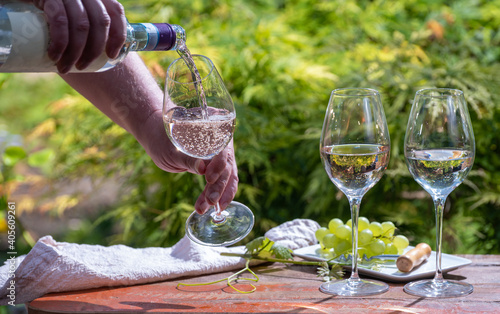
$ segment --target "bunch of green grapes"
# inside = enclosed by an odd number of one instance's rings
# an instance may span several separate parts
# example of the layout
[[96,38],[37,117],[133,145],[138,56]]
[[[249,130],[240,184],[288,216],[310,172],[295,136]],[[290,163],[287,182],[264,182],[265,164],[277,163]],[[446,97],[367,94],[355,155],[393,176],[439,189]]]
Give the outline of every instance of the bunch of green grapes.
[[[380,223],[375,221],[371,222],[365,217],[358,217],[358,253],[360,257],[367,256],[368,258],[376,255],[387,254],[402,254],[409,244],[409,240],[404,235],[394,235],[396,228],[392,222],[388,221]],[[341,219],[335,218],[329,222],[328,227],[322,227],[317,230],[315,235],[320,244],[322,249],[334,256],[351,253],[352,249],[352,222],[350,218],[344,225]]]

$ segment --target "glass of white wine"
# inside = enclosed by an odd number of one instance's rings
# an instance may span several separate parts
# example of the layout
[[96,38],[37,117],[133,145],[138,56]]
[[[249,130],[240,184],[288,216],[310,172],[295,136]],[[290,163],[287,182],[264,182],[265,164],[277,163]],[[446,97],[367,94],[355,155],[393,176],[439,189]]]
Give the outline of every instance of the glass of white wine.
[[424,89],[417,91],[411,111],[405,137],[405,154],[406,162],[410,172],[417,183],[423,187],[431,196],[435,205],[436,225],[436,271],[434,279],[412,282],[405,285],[404,289],[407,293],[423,297],[454,297],[466,295],[473,291],[473,286],[468,283],[443,279],[441,264],[443,220],[443,209],[448,196],[467,176],[473,165],[475,154],[475,141],[469,114],[463,92],[455,89]]
[[374,280],[361,279],[358,274],[358,221],[360,204],[365,193],[377,183],[383,175],[389,163],[390,147],[390,138],[385,116],[379,93],[375,90],[364,88],[346,88],[334,90],[331,95],[325,117],[320,142],[320,154],[325,169],[330,179],[347,197],[350,204],[352,224],[352,271],[349,279],[326,282],[320,286],[320,290],[325,293],[346,296],[362,296],[379,294],[387,291],[389,287],[386,283]]
[[[209,160],[221,152],[232,140],[235,124],[236,115],[233,102],[216,68],[209,58],[199,55],[191,55],[186,48],[183,58],[175,59],[167,69],[163,110],[163,120],[166,131],[170,139],[177,149],[191,157]],[[248,207],[238,202],[233,201],[222,211],[218,203],[202,215],[194,211],[188,218],[186,224],[186,233],[190,239],[197,243],[208,246],[228,246],[241,240],[250,232],[254,224],[254,215]]]

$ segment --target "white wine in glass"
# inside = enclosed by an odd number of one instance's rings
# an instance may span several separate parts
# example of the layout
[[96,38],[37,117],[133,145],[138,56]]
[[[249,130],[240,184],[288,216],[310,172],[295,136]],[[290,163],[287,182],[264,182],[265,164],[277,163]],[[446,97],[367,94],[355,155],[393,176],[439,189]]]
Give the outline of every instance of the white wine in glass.
[[448,196],[467,176],[473,165],[475,154],[475,144],[473,130],[463,92],[459,90],[442,88],[440,89],[424,89],[417,91],[411,111],[405,136],[405,155],[407,166],[415,181],[423,187],[431,196],[434,202],[436,219],[436,271],[434,279],[411,282],[404,286],[404,291],[410,294],[423,297],[454,297],[466,295],[473,291],[473,286],[464,282],[443,279],[441,264],[443,220],[443,209]]
[[387,291],[389,287],[386,283],[374,280],[361,279],[358,274],[358,221],[360,204],[365,193],[377,183],[383,175],[389,163],[390,147],[390,138],[385,116],[379,94],[376,90],[363,88],[347,88],[334,90],[331,95],[324,121],[320,143],[320,154],[325,169],[330,179],[347,197],[350,204],[352,224],[352,270],[350,278],[345,280],[337,280],[325,283],[320,286],[320,290],[325,293],[346,296],[362,296],[379,294]]
[[[183,57],[173,61],[168,68],[166,76],[163,118],[166,131],[173,144],[182,152],[192,157],[209,160],[221,152],[232,140],[236,116],[233,102],[216,68],[209,58],[199,55],[190,55],[186,47],[184,55],[180,52]],[[238,202],[232,201],[225,210],[221,209],[218,203],[202,215],[194,212],[190,215],[186,223],[186,233],[190,239],[197,243],[208,246],[228,246],[241,240],[250,232],[254,224],[254,215],[248,207]]]

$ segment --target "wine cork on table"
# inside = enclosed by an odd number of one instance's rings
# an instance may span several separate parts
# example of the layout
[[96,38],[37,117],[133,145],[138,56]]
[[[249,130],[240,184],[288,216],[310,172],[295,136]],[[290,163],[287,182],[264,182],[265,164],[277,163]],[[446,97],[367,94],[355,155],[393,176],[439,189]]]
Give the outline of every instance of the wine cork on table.
[[396,264],[398,269],[403,272],[409,272],[416,267],[429,258],[432,250],[428,244],[424,243],[419,243],[416,247],[402,255],[397,258]]

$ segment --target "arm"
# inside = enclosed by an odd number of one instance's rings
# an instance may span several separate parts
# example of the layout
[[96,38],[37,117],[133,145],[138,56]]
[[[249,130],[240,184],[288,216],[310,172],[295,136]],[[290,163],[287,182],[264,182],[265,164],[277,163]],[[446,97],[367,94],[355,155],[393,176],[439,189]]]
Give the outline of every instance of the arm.
[[209,206],[219,202],[224,209],[234,197],[237,189],[238,178],[232,143],[221,153],[209,162],[205,162],[199,159],[192,158],[178,151],[168,138],[164,129],[162,115],[163,92],[158,85],[140,58],[136,53],[131,53],[123,62],[113,69],[100,73],[82,73],[61,75],[62,78],[106,115],[133,135],[143,147],[159,168],[171,172],[181,172],[185,171],[206,175],[207,185],[195,204],[196,210],[201,213],[205,212]]
[[181,172],[185,171],[205,175],[207,184],[195,205],[197,212],[202,213],[219,200],[222,209],[226,207],[235,196],[238,180],[237,171],[232,144],[209,162],[189,157],[177,151],[168,138],[163,127],[162,114],[163,93],[137,54],[132,53],[120,64],[113,69],[103,73],[77,74],[65,74],[74,66],[81,71],[105,51],[109,58],[113,58],[117,56],[126,38],[126,20],[122,4],[115,0],[85,0],[81,1],[49,0],[23,0],[34,4],[46,13],[51,39],[47,54],[57,65],[61,77],[105,114],[133,135],[143,147],[158,167],[168,172]]

